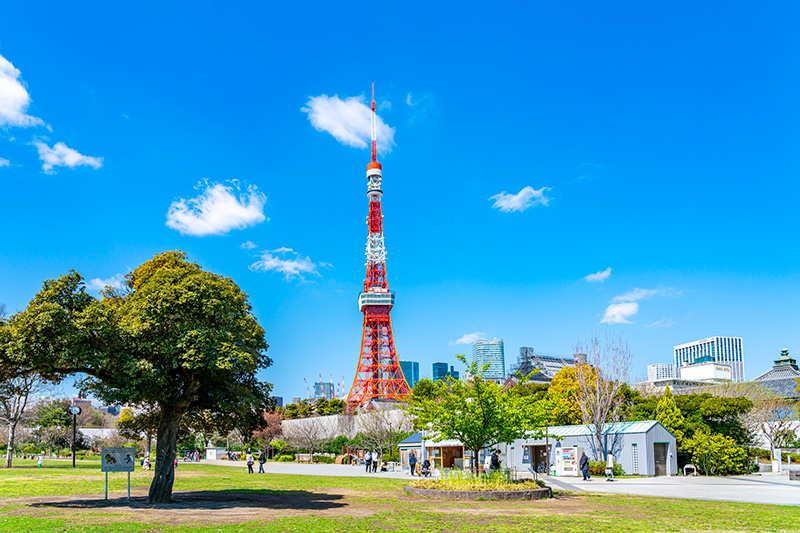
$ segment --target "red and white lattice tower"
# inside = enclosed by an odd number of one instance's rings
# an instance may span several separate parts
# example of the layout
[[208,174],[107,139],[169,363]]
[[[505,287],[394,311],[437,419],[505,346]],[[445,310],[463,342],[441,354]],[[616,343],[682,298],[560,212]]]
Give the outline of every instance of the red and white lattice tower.
[[371,109],[371,161],[367,166],[369,213],[367,223],[369,228],[366,250],[367,267],[363,290],[358,299],[359,309],[364,315],[361,347],[357,371],[347,401],[349,408],[365,406],[374,400],[404,400],[411,392],[400,367],[395,348],[390,314],[394,304],[395,294],[389,290],[386,273],[386,254],[382,225],[381,198],[382,166],[377,161],[375,103],[373,83]]

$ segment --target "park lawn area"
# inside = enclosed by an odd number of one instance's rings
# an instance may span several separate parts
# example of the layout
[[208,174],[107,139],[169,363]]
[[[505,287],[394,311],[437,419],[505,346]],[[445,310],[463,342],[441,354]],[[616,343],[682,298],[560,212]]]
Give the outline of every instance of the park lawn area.
[[550,500],[510,502],[498,501],[469,502],[419,499],[406,495],[401,489],[408,481],[378,477],[340,477],[266,474],[247,475],[244,468],[183,463],[178,467],[173,505],[150,505],[145,501],[151,473],[138,471],[132,477],[132,501],[124,500],[125,474],[112,474],[111,500],[103,501],[103,478],[98,463],[86,462],[73,471],[71,462],[49,461],[41,470],[31,461],[14,461],[20,468],[0,471],[0,532],[155,532],[278,532],[327,533],[345,530],[349,533],[424,531],[521,533],[535,530],[580,532],[601,531],[800,531],[800,513],[797,507],[583,493],[558,493]]

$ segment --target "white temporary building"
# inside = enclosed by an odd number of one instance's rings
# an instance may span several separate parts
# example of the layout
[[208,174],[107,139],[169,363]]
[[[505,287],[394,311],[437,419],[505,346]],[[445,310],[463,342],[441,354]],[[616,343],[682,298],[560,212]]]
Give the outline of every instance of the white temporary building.
[[[621,464],[626,474],[648,476],[665,476],[678,474],[676,439],[665,427],[655,420],[644,421],[622,422],[605,424],[603,431],[603,448],[611,451],[617,463]],[[556,456],[561,448],[574,447],[581,447],[591,460],[605,460],[598,448],[593,426],[585,425],[549,427],[548,431],[550,438],[534,438],[518,439],[505,447],[506,462],[504,466],[521,471],[532,468],[536,471],[551,471],[556,463]]]

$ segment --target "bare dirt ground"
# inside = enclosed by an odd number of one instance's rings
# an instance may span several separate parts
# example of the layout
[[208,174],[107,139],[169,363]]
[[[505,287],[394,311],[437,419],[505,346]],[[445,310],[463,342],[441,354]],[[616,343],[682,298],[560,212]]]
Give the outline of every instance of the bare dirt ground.
[[[471,515],[522,516],[532,513],[560,515],[587,511],[594,507],[583,498],[564,496],[547,500],[520,502],[455,502],[446,500],[420,499],[395,492],[365,494],[359,491],[339,490],[314,491],[296,490],[278,490],[267,492],[231,491],[175,491],[172,504],[148,504],[147,491],[144,487],[132,487],[131,500],[127,501],[125,493],[109,494],[109,500],[104,500],[102,495],[49,496],[7,499],[2,504],[12,507],[8,513],[34,517],[46,515],[50,518],[103,515],[104,522],[224,524],[270,520],[300,515],[366,517],[381,512],[397,508],[398,504],[417,508],[424,507],[427,512],[450,514],[457,512]],[[383,495],[387,503],[380,503]]]

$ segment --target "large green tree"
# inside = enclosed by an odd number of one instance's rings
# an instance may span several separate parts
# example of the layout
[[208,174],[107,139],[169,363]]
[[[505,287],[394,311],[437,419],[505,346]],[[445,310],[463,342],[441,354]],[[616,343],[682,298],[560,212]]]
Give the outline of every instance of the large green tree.
[[667,385],[662,396],[657,403],[656,412],[656,420],[658,421],[674,435],[679,446],[683,440],[683,428],[685,424],[685,419],[676,404],[672,393]]
[[[543,435],[541,429],[545,424],[545,413],[531,395],[521,395],[503,390],[496,382],[483,380],[483,374],[489,365],[479,368],[475,362],[467,366],[468,380],[433,381],[434,392],[428,384],[413,391],[405,408],[408,413],[415,417],[414,424],[416,428],[429,431],[428,437],[437,442],[446,439],[458,439],[472,454],[473,471],[478,472],[477,460],[480,450],[501,443],[509,443],[518,438]],[[467,365],[466,356],[458,354],[458,360]]]
[[230,279],[204,270],[178,250],[158,254],[127,275],[122,290],[107,289],[99,300],[86,293],[82,276],[73,271],[57,279],[47,281],[26,309],[11,318],[15,326],[15,357],[46,376],[59,378],[81,372],[86,376],[79,384],[80,388],[108,402],[127,404],[148,404],[158,415],[155,475],[149,491],[149,501],[162,503],[171,501],[177,436],[182,421],[201,415],[223,425],[241,427],[251,431],[263,424],[263,411],[268,407],[270,386],[257,380],[255,372],[270,365],[264,331],[255,319],[246,294]]

